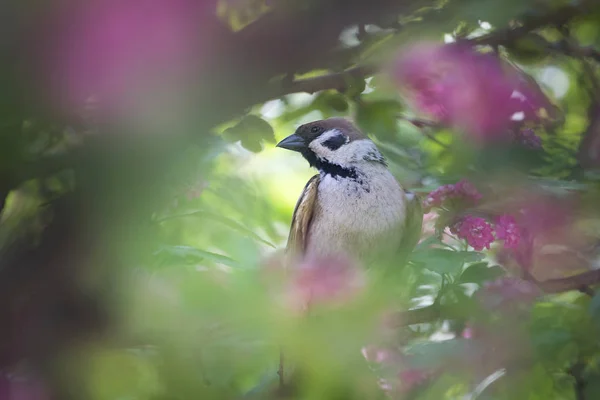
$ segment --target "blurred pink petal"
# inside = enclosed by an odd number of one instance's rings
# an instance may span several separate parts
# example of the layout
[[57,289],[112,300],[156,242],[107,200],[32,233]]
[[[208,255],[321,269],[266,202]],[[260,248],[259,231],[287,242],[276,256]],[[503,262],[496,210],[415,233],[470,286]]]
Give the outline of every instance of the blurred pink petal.
[[473,204],[477,203],[482,197],[473,184],[465,179],[463,179],[455,184],[449,184],[441,186],[429,193],[423,202],[424,211],[428,212],[432,208],[436,207],[437,208],[444,206],[447,201],[452,200],[463,200]]
[[301,310],[314,305],[343,305],[353,300],[361,291],[365,284],[365,277],[360,268],[346,257],[310,257],[291,271],[289,287],[286,295],[291,308],[295,310]]
[[414,368],[410,369],[407,369],[399,373],[400,386],[402,392],[408,392],[414,389],[418,386],[426,381],[432,375],[430,371],[418,368]]
[[451,125],[463,130],[474,138],[480,140],[507,140],[507,129],[514,123],[515,113],[523,113],[523,118],[533,117],[541,106],[541,93],[530,88],[526,81],[520,77],[517,71],[510,69],[493,53],[482,54],[475,51],[469,46],[458,44],[441,45],[436,43],[420,43],[405,51],[395,64],[393,74],[396,81],[400,86],[408,89],[409,95],[417,109],[444,124]]
[[45,41],[49,58],[47,67],[51,72],[53,94],[68,106],[80,105],[91,96],[97,96],[103,105],[117,106],[116,102],[131,101],[132,92],[139,94],[150,86],[168,84],[197,67],[197,63],[200,53],[200,40],[203,14],[210,13],[213,1],[175,0],[89,0],[81,2],[70,1],[61,7],[51,21],[51,31]]
[[504,248],[517,248],[520,242],[521,237],[521,233],[516,221],[514,217],[510,215],[503,215],[498,217],[496,221],[495,230],[497,239],[504,241]]
[[481,251],[485,248],[489,250],[490,244],[494,241],[494,237],[492,228],[485,219],[478,217],[467,215],[455,224],[452,228],[452,232],[456,234],[461,239],[465,239],[469,245],[477,251]]

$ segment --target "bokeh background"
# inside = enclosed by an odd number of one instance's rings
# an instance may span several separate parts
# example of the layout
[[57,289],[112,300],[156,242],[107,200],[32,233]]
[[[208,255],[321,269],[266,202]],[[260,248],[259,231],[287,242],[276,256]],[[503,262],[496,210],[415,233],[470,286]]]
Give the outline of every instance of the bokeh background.
[[[0,400],[267,399],[545,399],[590,400],[600,397],[600,311],[598,247],[600,235],[600,82],[600,3],[592,0],[220,0],[6,0],[0,6]],[[380,147],[398,181],[421,196],[425,210],[422,238],[407,265],[398,265],[394,279],[375,281],[359,266],[343,260],[321,260],[305,267],[307,272],[282,274],[282,256],[295,203],[312,171],[301,156],[273,147],[301,123],[333,116],[350,117]]]

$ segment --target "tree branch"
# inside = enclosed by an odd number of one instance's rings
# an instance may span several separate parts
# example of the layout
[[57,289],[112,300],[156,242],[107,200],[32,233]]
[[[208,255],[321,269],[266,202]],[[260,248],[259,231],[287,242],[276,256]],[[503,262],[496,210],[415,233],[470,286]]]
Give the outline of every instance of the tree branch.
[[279,98],[288,94],[305,92],[310,94],[324,90],[334,90],[343,91],[348,88],[349,78],[360,79],[373,75],[377,72],[378,67],[371,65],[366,65],[362,66],[357,66],[346,70],[342,72],[323,75],[305,79],[298,80],[294,80],[290,82],[283,82],[279,85],[274,87],[268,95],[269,99]]
[[535,282],[545,293],[559,293],[574,290],[580,290],[588,286],[600,283],[600,270],[593,270],[584,273],[564,278],[547,280],[539,282]]
[[[562,25],[574,17],[587,12],[595,5],[594,1],[587,0],[580,4],[561,7],[547,14],[526,18],[520,26],[498,29],[488,34],[477,38],[463,40],[474,45],[489,45],[495,47],[501,45],[508,46],[516,40],[528,35],[533,31],[548,25]],[[310,94],[323,90],[333,89],[341,91],[347,88],[347,77],[364,78],[376,73],[379,68],[375,65],[365,65],[353,67],[342,72],[329,74],[301,80],[279,82],[279,86],[272,84],[265,97],[270,100],[281,97],[288,94],[305,92]],[[587,57],[600,61],[600,53],[591,47],[582,47],[565,49],[562,45],[556,45],[546,42],[549,47],[556,51],[561,51],[568,55]],[[295,70],[306,70],[308,66],[297,64],[296,68],[288,67],[286,71]],[[323,68],[323,63],[310,65],[311,68]],[[259,27],[253,27],[251,32],[258,31]],[[249,31],[243,34],[252,36]]]
[[492,47],[509,44],[525,36],[531,32],[538,29],[549,25],[558,26],[565,24],[573,18],[580,15],[584,15],[593,10],[594,7],[598,7],[598,2],[594,0],[584,0],[577,3],[560,7],[546,14],[532,16],[524,18],[520,26],[516,27],[508,27],[496,30],[486,35],[471,39],[465,40],[477,45],[488,45]]

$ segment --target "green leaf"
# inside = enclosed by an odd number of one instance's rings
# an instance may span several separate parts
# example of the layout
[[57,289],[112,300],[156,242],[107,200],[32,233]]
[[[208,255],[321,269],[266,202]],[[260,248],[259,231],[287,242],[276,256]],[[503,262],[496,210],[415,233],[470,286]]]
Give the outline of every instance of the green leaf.
[[222,135],[224,140],[231,143],[241,141],[242,146],[252,152],[260,152],[263,147],[263,142],[275,143],[276,141],[273,129],[269,123],[263,119],[255,115],[246,115],[241,121],[234,126],[225,130]]
[[477,252],[461,251],[455,251],[443,249],[430,249],[428,250],[414,253],[412,259],[413,262],[424,264],[423,267],[431,271],[441,274],[445,274],[456,275],[461,271],[465,263],[469,263],[479,261],[483,259],[483,255]]
[[393,139],[397,131],[397,117],[402,108],[400,104],[393,100],[380,100],[376,101],[359,101],[356,113],[356,120],[358,124],[365,132],[373,134],[381,138]]
[[321,99],[323,105],[338,112],[342,112],[347,111],[348,107],[348,102],[343,94],[336,92],[324,92],[320,95]]
[[344,78],[346,85],[346,90],[345,88],[344,93],[348,98],[352,99],[359,96],[366,88],[366,83],[364,77],[357,77],[350,75],[345,75]]
[[586,384],[584,390],[584,399],[596,399],[600,398],[600,374],[596,373],[590,375],[586,377]]
[[596,325],[600,327],[600,290],[598,290],[595,294],[590,303],[589,308],[589,312]]
[[233,267],[238,267],[240,266],[238,262],[228,257],[189,246],[178,245],[180,246],[161,246],[161,248],[155,252],[155,255],[160,256],[166,256],[180,261],[191,262],[196,262],[205,260]]
[[510,44],[507,50],[512,59],[520,63],[526,64],[537,63],[541,62],[548,57],[548,52],[543,46],[544,39],[534,36],[528,36],[521,38]]
[[487,262],[479,262],[471,265],[465,269],[458,280],[458,283],[475,283],[479,284],[488,281],[492,280],[504,275],[505,271],[499,266],[489,266]]
[[453,358],[463,358],[468,348],[469,344],[465,339],[453,339],[439,342],[419,342],[411,344],[404,349],[405,354],[410,358],[410,366],[414,368],[434,368]]

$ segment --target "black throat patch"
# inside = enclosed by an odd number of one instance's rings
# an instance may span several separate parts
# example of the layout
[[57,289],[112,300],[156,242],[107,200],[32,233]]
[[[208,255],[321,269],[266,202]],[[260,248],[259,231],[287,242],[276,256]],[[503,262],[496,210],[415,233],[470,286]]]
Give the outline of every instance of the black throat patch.
[[356,180],[358,179],[358,175],[354,167],[350,168],[345,168],[337,164],[334,164],[324,160],[316,158],[315,167],[323,174],[332,176],[334,178],[338,177],[343,178],[348,178]]

